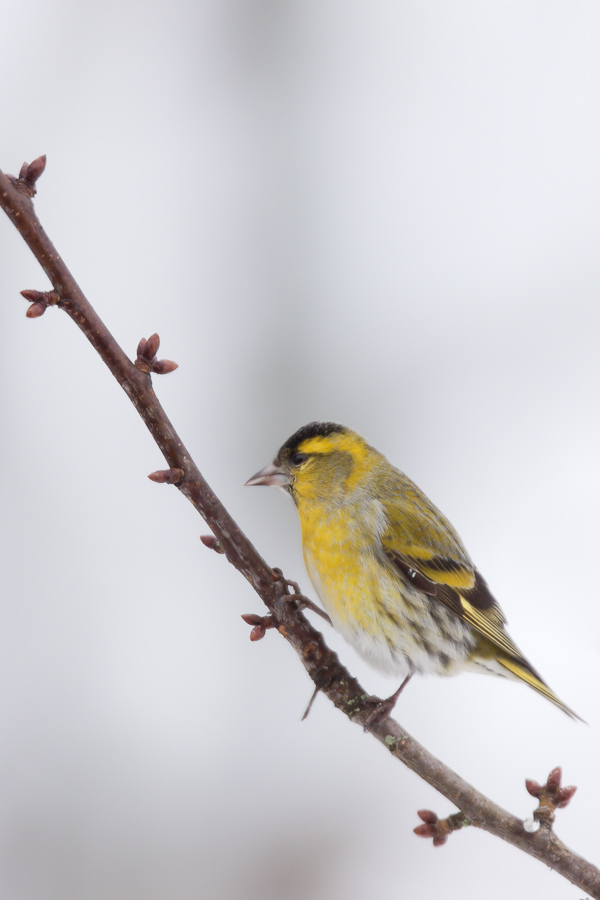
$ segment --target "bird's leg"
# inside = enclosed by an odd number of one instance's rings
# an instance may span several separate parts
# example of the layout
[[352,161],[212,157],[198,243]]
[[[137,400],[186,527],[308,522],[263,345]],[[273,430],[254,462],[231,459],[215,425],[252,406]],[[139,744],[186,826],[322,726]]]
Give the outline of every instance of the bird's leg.
[[412,677],[413,673],[411,671],[405,678],[396,692],[386,699],[379,701],[376,707],[369,715],[365,723],[365,728],[385,719],[389,718],[401,693]]
[[293,581],[285,579],[280,568],[273,568],[274,576],[279,580],[283,580],[284,584],[286,588],[292,588],[293,592],[290,596],[299,610],[308,609],[314,612],[320,616],[332,626],[332,622],[328,614],[302,593],[297,583]]
[[297,582],[290,580],[285,578],[281,569],[277,567],[273,567],[272,571],[276,580],[282,580],[287,588],[292,588],[295,594],[301,594],[301,591]]
[[332,622],[328,614],[307,597],[301,594],[296,594],[293,598],[297,606],[300,610],[309,609],[317,614],[322,618],[331,626]]
[[[284,601],[289,598],[287,602],[291,602],[298,610],[309,609],[323,618],[331,625],[331,619],[325,612],[302,593],[297,583],[286,579],[280,569],[274,567],[273,572],[274,579],[283,581],[285,589]],[[264,637],[266,630],[277,627],[275,620],[272,615],[260,616],[253,614],[243,614],[242,619],[248,624],[253,626],[250,636],[251,641],[257,641]],[[318,687],[303,717],[305,719],[319,689]],[[291,587],[294,593],[288,592]]]

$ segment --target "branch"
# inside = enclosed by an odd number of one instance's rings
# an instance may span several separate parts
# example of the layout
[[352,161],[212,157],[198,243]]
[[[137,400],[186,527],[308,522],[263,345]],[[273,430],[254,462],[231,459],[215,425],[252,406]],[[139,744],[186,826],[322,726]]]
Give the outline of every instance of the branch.
[[279,570],[273,570],[249,541],[206,482],[165,413],[152,388],[151,373],[165,374],[177,366],[169,360],[156,360],[159,343],[157,334],[140,342],[135,363],[128,358],[85,297],[38,220],[32,201],[36,182],[45,168],[45,156],[22,168],[18,179],[0,172],[0,203],[48,276],[52,291],[23,291],[24,297],[31,302],[27,315],[34,318],[43,314],[48,306],[56,306],[65,311],[87,337],[131,400],[167,461],[168,468],[149,476],[155,481],[173,484],[193,504],[215,535],[202,539],[209,547],[225,554],[229,562],[248,580],[269,610],[268,616],[247,616],[254,640],[263,636],[267,628],[275,628],[294,648],[315,685],[334,705],[383,744],[387,750],[459,808],[462,815],[455,814],[441,821],[429,810],[419,812],[424,824],[415,829],[419,835],[432,837],[437,845],[444,843],[450,832],[470,824],[488,831],[546,864],[596,899],[600,900],[600,870],[567,848],[556,836],[552,828],[554,808],[567,804],[575,789],[561,787],[555,769],[543,787],[529,781],[528,788],[541,802],[535,815],[539,828],[533,833],[530,826],[492,802],[426,750],[392,719],[371,715],[381,704],[378,698],[369,696],[339,661],[300,610],[310,604],[301,595],[290,593],[290,584]]

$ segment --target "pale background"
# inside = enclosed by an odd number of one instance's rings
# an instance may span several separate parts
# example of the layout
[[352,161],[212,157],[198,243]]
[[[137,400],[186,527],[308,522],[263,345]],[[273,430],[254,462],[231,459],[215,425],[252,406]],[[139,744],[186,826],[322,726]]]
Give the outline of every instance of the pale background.
[[[600,619],[598,598],[600,191],[600,14],[597,2],[331,2],[232,2],[40,2],[11,0],[2,11],[1,168],[12,173],[44,151],[49,159],[35,207],[92,303],[130,355],[141,337],[159,331],[162,355],[180,362],[177,373],[155,381],[159,396],[208,480],[267,559],[306,587],[294,506],[280,493],[241,486],[297,427],[313,419],[337,420],[358,430],[416,480],[453,521],[508,615],[511,633],[555,690],[591,724],[574,723],[527,688],[479,676],[414,681],[397,708],[401,724],[493,799],[525,818],[535,808],[523,785],[526,776],[542,781],[557,763],[579,791],[556,829],[566,843],[598,863]],[[18,290],[49,285],[12,225],[0,218],[2,589],[0,628],[0,896],[18,900],[355,900],[371,897],[581,899],[579,891],[534,860],[472,828],[438,850],[412,834],[418,807],[449,814],[454,808],[319,697],[307,722],[298,721],[313,689],[291,649],[274,633],[255,645],[239,615],[262,607],[241,576],[198,541],[207,528],[174,489],[145,479],[163,461],[128,400],[67,317],[55,311],[29,322]],[[328,628],[327,637],[370,690],[389,694],[396,685],[372,672]]]

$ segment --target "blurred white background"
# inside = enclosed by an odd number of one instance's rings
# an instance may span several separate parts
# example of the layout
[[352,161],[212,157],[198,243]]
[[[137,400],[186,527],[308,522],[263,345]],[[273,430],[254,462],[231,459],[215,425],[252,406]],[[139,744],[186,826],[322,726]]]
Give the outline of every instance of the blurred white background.
[[[35,204],[42,222],[107,325],[131,355],[140,337],[159,331],[162,355],[180,362],[180,370],[155,382],[158,394],[204,474],[265,557],[307,588],[294,506],[280,493],[241,487],[297,427],[312,419],[332,419],[356,428],[419,484],[454,523],[507,614],[511,634],[559,695],[591,724],[576,724],[527,688],[477,675],[414,681],[402,698],[396,717],[426,746],[500,804],[526,818],[536,805],[523,788],[525,776],[542,781],[555,764],[580,790],[556,828],[568,845],[598,863],[600,619],[597,580],[599,473],[600,10],[596,2],[331,2],[299,2],[10,0],[3,7],[1,168],[12,173],[44,151],[49,161]],[[0,640],[0,895],[15,900],[192,900],[356,900],[369,896],[503,898],[508,894],[579,899],[583,893],[529,857],[472,828],[437,850],[412,834],[418,807],[448,815],[454,808],[319,697],[307,722],[299,721],[313,688],[292,651],[275,633],[252,645],[240,614],[262,609],[245,580],[197,539],[208,529],[175,490],[146,480],[164,462],[127,399],[72,322],[56,310],[30,322],[19,290],[49,285],[15,229],[0,218],[2,589]],[[327,638],[369,690],[386,695],[397,686],[370,670],[328,628]]]

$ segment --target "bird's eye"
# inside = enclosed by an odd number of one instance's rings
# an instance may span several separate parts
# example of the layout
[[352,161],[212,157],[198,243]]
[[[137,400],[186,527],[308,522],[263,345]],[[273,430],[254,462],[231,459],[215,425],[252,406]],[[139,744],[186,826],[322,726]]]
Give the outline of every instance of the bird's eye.
[[308,458],[308,454],[297,452],[291,458],[291,462],[293,466],[298,466]]

